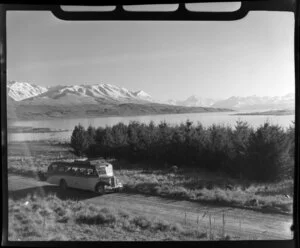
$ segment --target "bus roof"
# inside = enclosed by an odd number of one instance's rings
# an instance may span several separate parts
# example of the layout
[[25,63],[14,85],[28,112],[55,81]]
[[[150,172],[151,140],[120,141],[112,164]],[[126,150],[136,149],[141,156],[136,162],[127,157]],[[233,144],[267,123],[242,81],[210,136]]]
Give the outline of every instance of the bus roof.
[[111,164],[106,162],[107,161],[95,160],[90,160],[92,161],[84,160],[78,161],[74,160],[76,161],[58,161],[51,164],[55,164],[67,166],[87,167],[96,167],[94,166],[100,167],[104,167],[111,166]]

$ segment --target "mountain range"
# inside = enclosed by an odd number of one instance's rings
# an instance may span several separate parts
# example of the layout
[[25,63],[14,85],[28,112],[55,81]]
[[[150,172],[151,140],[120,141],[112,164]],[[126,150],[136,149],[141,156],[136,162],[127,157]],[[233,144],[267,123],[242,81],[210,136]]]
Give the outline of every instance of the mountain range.
[[133,103],[146,102],[151,102],[153,101],[150,95],[143,91],[130,91],[124,88],[109,84],[95,84],[91,85],[87,84],[64,86],[55,86],[47,88],[24,82],[9,81],[7,85],[8,91],[8,96],[12,98],[14,101],[30,103],[41,103],[58,104],[80,104],[106,102],[106,103],[121,102],[123,103],[128,102]]
[[117,116],[140,115],[161,114],[184,113],[194,113],[224,111],[231,111],[230,109],[218,108],[213,108],[198,106],[188,106],[172,105],[165,103],[154,101],[150,95],[141,90],[137,91],[133,91],[110,84],[83,84],[64,86],[43,87],[25,82],[8,81],[7,86],[7,92],[8,98],[7,102],[8,108],[8,118],[29,119],[62,118],[90,117],[107,116]]
[[287,109],[295,109],[295,98],[294,94],[290,93],[283,96],[272,96],[274,97],[266,96],[261,97],[254,95],[245,97],[235,96],[230,97],[226,99],[220,99],[204,98],[194,95],[189,97],[185,100],[178,101],[174,100],[168,100],[167,103],[173,105],[177,105],[193,107],[198,106],[217,108],[227,108],[235,110],[264,110]]
[[157,103],[175,106],[198,107],[227,108],[237,110],[254,110],[277,109],[295,109],[295,97],[292,93],[281,96],[266,96],[262,97],[254,95],[245,97],[235,96],[225,99],[220,99],[204,98],[199,96],[193,95],[184,100],[169,100],[165,102],[160,102],[156,101],[147,93],[142,90],[136,91],[131,91],[125,88],[109,84],[84,84],[65,86],[44,87],[26,82],[7,81],[8,95],[11,101],[22,102],[22,104],[26,104],[37,105],[41,104],[52,105],[68,105],[99,104],[99,103],[106,104],[134,103],[138,104]]
[[140,115],[155,114],[200,112],[238,110],[255,110],[259,111],[266,110],[280,110],[284,109],[295,110],[295,97],[292,93],[281,96],[265,96],[263,97],[254,95],[245,97],[237,96],[233,96],[226,99],[220,99],[204,98],[199,96],[193,95],[184,100],[170,100],[163,102],[154,100],[150,95],[142,90],[136,91],[132,91],[125,88],[109,84],[83,84],[62,86],[44,87],[26,82],[7,81],[7,89],[8,101],[7,101],[9,117],[26,119],[31,118],[75,117],[107,115]]

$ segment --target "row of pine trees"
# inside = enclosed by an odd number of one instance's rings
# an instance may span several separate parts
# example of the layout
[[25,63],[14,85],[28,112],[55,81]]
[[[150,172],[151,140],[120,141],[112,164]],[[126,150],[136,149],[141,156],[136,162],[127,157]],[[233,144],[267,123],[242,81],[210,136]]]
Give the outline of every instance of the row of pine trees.
[[277,125],[273,125],[267,122],[256,129],[250,127],[248,123],[241,121],[237,121],[234,127],[214,124],[208,127],[205,127],[199,123],[195,124],[188,120],[186,122],[178,125],[170,125],[165,122],[155,125],[152,121],[148,124],[140,123],[135,121],[131,122],[127,125],[123,123],[119,123],[113,126],[101,127],[97,128],[90,126],[86,129],[80,124],[74,127],[71,139],[71,146],[76,154],[80,156],[85,155],[89,157],[98,157],[124,159],[134,162],[140,161],[154,164],[159,167],[165,164],[175,165],[181,168],[190,167],[203,168],[212,171],[226,172],[230,176],[259,181],[272,181],[293,177],[294,169],[294,146],[295,129],[293,123],[287,130]]

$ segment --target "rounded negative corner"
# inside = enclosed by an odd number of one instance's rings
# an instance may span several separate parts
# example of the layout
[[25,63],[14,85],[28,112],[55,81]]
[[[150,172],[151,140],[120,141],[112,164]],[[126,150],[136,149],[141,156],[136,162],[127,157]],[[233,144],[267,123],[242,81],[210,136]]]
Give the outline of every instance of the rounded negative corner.
[[246,17],[251,10],[247,4],[243,1],[240,1],[240,5],[239,8],[232,11],[194,11],[187,8],[186,3],[182,5],[184,5],[181,10],[183,10],[191,15],[192,15],[198,16],[197,20],[222,21],[231,21],[240,20]]
[[65,14],[64,15],[65,12],[61,7],[60,5],[54,5],[56,6],[52,6],[51,11],[52,14],[57,18],[63,20],[67,20],[64,18]]
[[66,11],[62,9],[60,5],[55,5],[57,6],[52,6],[50,10],[53,15],[57,18],[61,20],[70,21],[77,21],[75,20],[83,21],[88,20],[86,21],[93,20],[100,20],[98,21],[105,20],[112,20],[116,19],[116,17],[121,11],[121,14],[124,10],[122,5],[115,5],[113,10],[105,11],[100,11],[102,10],[96,11]]

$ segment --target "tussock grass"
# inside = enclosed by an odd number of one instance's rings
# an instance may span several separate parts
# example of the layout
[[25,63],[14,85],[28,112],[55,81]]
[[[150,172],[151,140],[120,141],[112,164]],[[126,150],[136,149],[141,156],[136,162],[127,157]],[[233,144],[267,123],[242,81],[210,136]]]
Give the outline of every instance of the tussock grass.
[[106,240],[177,240],[205,239],[207,236],[204,232],[200,232],[189,227],[183,227],[178,223],[170,223],[161,219],[151,219],[146,216],[135,215],[120,209],[109,208],[105,208],[90,204],[70,200],[62,201],[54,195],[49,195],[43,198],[35,195],[28,195],[27,197],[16,201],[9,198],[9,240]]
[[115,213],[114,213],[109,209],[105,208],[101,209],[95,206],[91,205],[87,207],[82,209],[77,213],[76,214],[75,219],[76,223],[81,224],[87,224],[91,225],[93,224],[97,225],[102,224],[112,224],[116,222],[117,218]]
[[129,192],[134,192],[172,198],[213,203],[222,204],[240,207],[288,213],[292,213],[293,199],[293,180],[286,180],[275,183],[256,183],[229,178],[225,175],[216,175],[203,171],[181,171],[177,173],[168,172],[161,170],[146,171],[142,169],[134,169],[130,170],[119,170],[115,172],[125,184],[125,189]]

